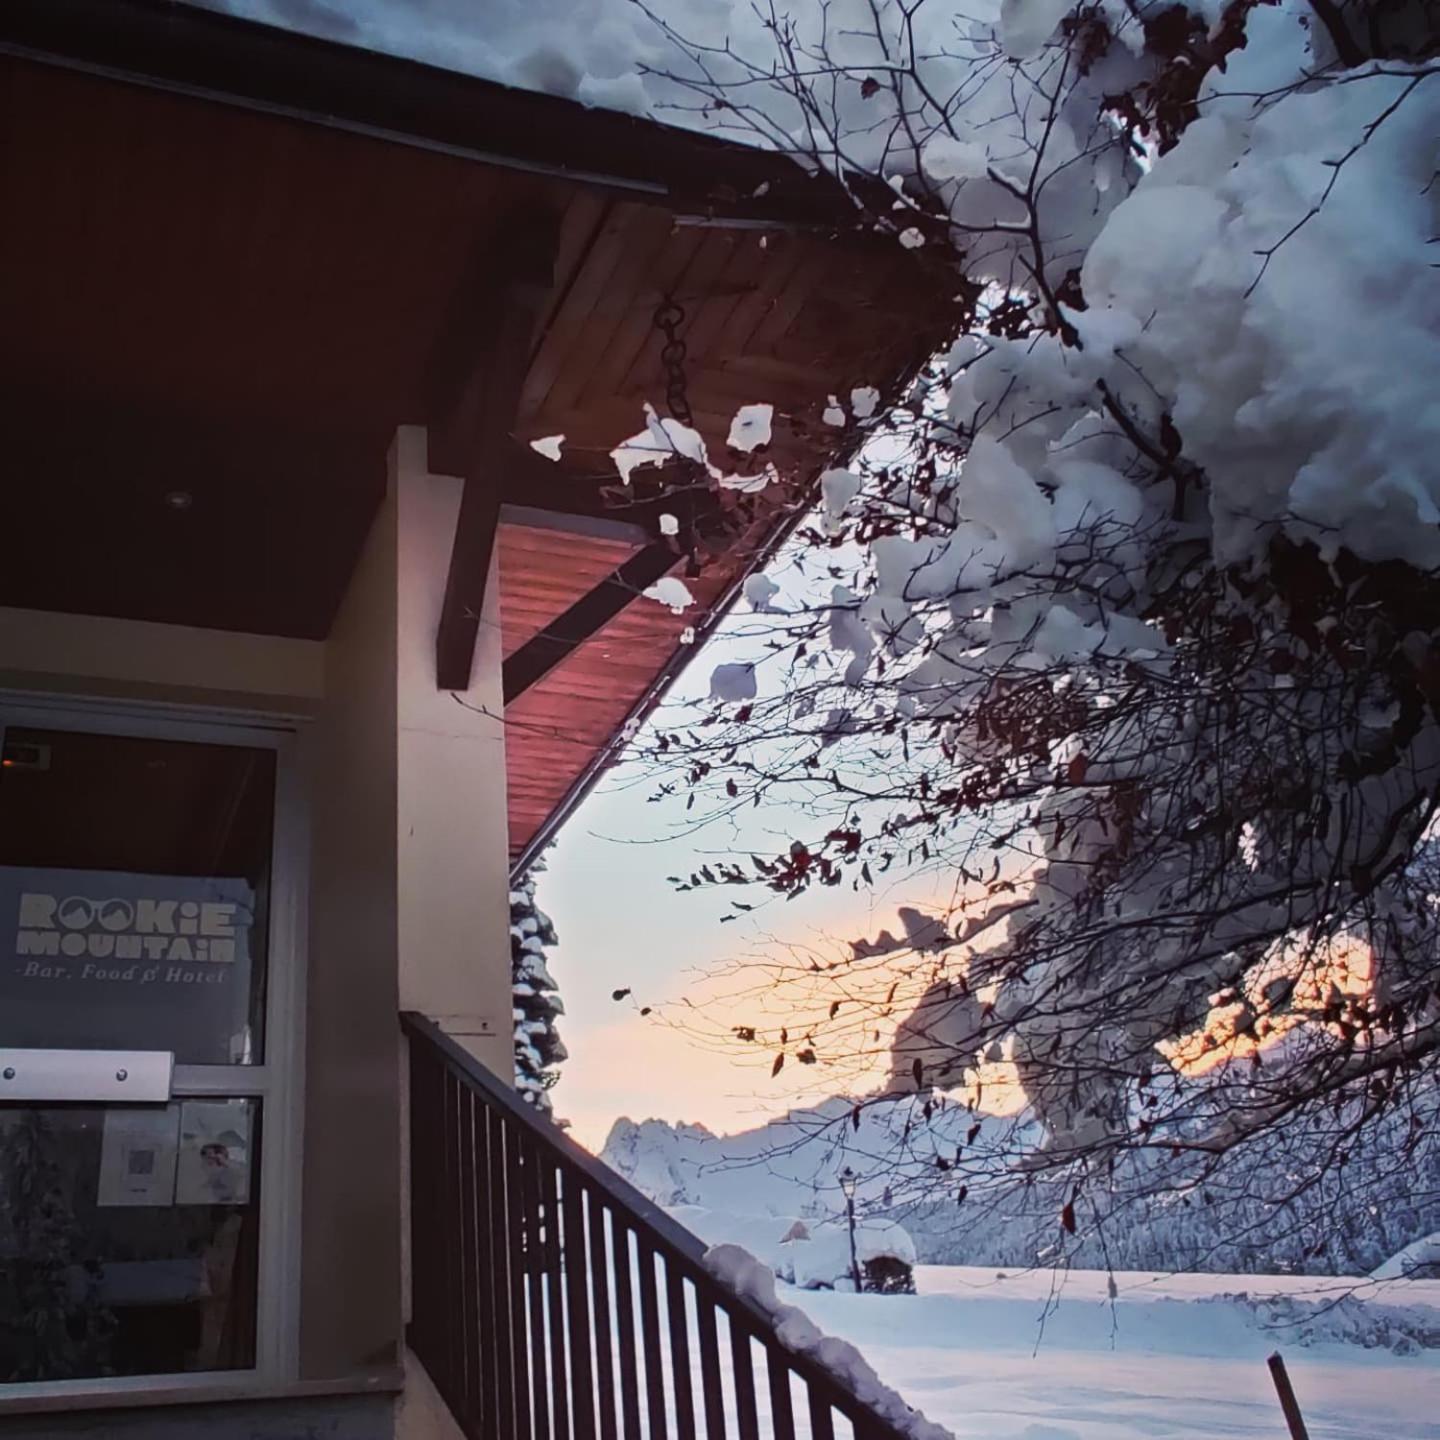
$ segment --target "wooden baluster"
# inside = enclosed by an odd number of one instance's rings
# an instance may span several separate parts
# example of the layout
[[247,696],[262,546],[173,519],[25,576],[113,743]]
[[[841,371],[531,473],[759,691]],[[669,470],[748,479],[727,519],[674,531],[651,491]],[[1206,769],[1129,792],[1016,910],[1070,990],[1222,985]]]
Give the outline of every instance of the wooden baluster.
[[791,1372],[784,1353],[780,1350],[778,1342],[767,1337],[765,1344],[771,1411],[771,1424],[774,1440],[795,1440],[795,1434],[790,1379]]
[[529,1331],[529,1353],[531,1373],[531,1410],[534,1440],[551,1440],[551,1432],[548,1339],[545,1311],[546,1250],[542,1234],[543,1221],[540,1176],[542,1162],[535,1142],[529,1138],[519,1148],[525,1238],[524,1261]]
[[731,1337],[732,1370],[737,1402],[737,1422],[741,1440],[760,1440],[751,1336],[744,1325],[732,1312],[727,1312]]
[[585,1230],[583,1199],[579,1178],[569,1166],[560,1169],[562,1229],[561,1233],[565,1270],[567,1323],[571,1380],[571,1419],[575,1440],[595,1440],[595,1392],[592,1375],[590,1306],[588,1288],[588,1248]]
[[528,1263],[526,1251],[526,1212],[522,1178],[521,1135],[517,1126],[507,1120],[500,1123],[498,1151],[501,1157],[502,1175],[500,1204],[503,1216],[503,1238],[507,1259],[507,1293],[505,1299],[510,1345],[511,1375],[516,1440],[538,1440],[533,1426],[525,1286]]
[[635,1261],[632,1253],[630,1231],[616,1212],[612,1217],[612,1245],[621,1400],[621,1433],[625,1440],[641,1440],[638,1367],[635,1331],[635,1307],[632,1278]]
[[668,1432],[665,1390],[663,1380],[663,1360],[660,1334],[654,1250],[642,1235],[637,1234],[638,1278],[645,1363],[645,1376],[650,1440],[666,1440]]
[[665,1261],[666,1289],[677,1440],[696,1440],[691,1360],[688,1336],[688,1321],[683,1277],[674,1261],[667,1257]]
[[541,1154],[539,1168],[544,1244],[546,1288],[546,1334],[549,1348],[553,1431],[556,1440],[571,1440],[569,1403],[566,1328],[562,1287],[562,1254],[556,1165],[548,1154]]
[[587,1220],[589,1271],[592,1289],[596,1371],[595,1375],[596,1397],[598,1403],[600,1440],[617,1440],[615,1394],[614,1359],[609,1278],[610,1252],[606,1228],[608,1210],[597,1193],[587,1187],[585,1193]]
[[727,1440],[717,1332],[716,1305],[705,1287],[696,1285],[697,1323],[700,1351],[702,1392],[707,1440]]

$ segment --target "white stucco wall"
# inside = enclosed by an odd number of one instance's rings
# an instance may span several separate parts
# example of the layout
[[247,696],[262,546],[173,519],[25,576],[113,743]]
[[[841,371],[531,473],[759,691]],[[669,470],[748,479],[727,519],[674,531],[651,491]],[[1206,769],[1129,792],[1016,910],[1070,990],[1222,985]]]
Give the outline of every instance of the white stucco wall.
[[[401,1008],[421,1011],[437,1020],[508,1083],[513,1077],[509,943],[508,853],[498,568],[492,563],[469,690],[458,696],[435,688],[435,643],[462,491],[460,479],[429,474],[425,431],[407,427],[398,433],[391,455],[390,496],[395,508],[397,555],[397,791],[399,996]],[[397,1440],[458,1440],[462,1433],[419,1362],[406,1351],[405,1389],[396,1410]],[[410,1174],[402,1163],[402,1237],[406,1319],[411,1315],[408,1247]],[[401,1155],[408,1158],[406,1075],[402,1056]]]
[[398,963],[396,682],[397,542],[394,497],[387,497],[372,523],[326,642],[327,696],[321,717],[307,738],[312,837],[301,1268],[300,1359],[306,1378],[346,1374],[370,1357],[393,1364],[401,1332],[402,1298],[400,1235],[401,1123],[394,1062],[398,1047]]
[[401,1006],[432,1016],[508,1082],[513,1076],[508,910],[508,847],[498,567],[492,563],[470,689],[458,695],[435,688],[435,641],[462,492],[462,480],[427,473],[425,431],[409,426],[399,432],[392,454],[392,484],[397,507],[398,558],[397,673],[399,964]]

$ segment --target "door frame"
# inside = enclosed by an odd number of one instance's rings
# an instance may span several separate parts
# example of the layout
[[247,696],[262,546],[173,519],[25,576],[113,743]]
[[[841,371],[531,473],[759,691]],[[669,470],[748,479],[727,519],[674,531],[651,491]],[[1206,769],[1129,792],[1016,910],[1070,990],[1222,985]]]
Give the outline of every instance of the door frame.
[[17,725],[154,739],[242,745],[273,750],[276,756],[265,1010],[265,1060],[263,1066],[175,1066],[172,1095],[256,1097],[262,1101],[255,1366],[245,1369],[0,1384],[0,1414],[8,1399],[247,1387],[266,1389],[299,1379],[300,1261],[309,824],[302,761],[301,717],[182,704],[161,704],[0,689],[0,730]]

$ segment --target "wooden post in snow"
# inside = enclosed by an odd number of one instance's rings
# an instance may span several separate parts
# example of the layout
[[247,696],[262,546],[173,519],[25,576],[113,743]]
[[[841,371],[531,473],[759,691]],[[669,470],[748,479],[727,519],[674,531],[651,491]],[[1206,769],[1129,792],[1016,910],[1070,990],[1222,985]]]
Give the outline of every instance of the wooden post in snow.
[[1282,1357],[1278,1351],[1269,1356],[1267,1362],[1289,1430],[1291,1440],[1309,1440],[1308,1432]]

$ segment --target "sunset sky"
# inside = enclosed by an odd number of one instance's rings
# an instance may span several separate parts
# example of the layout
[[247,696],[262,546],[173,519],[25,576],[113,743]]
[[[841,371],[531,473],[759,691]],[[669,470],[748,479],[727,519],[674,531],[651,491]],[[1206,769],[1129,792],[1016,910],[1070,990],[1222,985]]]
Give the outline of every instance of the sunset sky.
[[[792,902],[747,892],[757,911],[723,924],[734,890],[676,893],[665,877],[729,851],[736,842],[728,831],[684,833],[683,804],[651,805],[644,798],[651,788],[623,770],[577,813],[550,854],[538,887],[538,902],[554,921],[561,940],[549,959],[566,1007],[561,1033],[570,1052],[555,1097],[557,1113],[571,1121],[578,1139],[597,1149],[617,1116],[698,1122],[720,1132],[736,1130],[829,1091],[827,1072],[790,1070],[771,1080],[768,1056],[740,1046],[711,1050],[667,1021],[672,1005],[686,997],[701,1008],[707,1024],[723,1028],[731,1011],[717,998],[723,988],[703,978],[726,961],[759,952],[776,954],[788,943],[832,950],[849,938],[897,928],[896,907],[934,899],[934,882],[898,883],[874,895],[839,888],[813,891]],[[766,849],[779,848],[774,815],[755,824]],[[617,1004],[611,993],[624,987],[634,994]],[[641,1005],[667,1011],[642,1018]]]
[[[791,1066],[771,1080],[771,1054],[738,1045],[706,1046],[670,1021],[686,999],[698,1008],[695,1027],[724,1031],[730,1023],[757,1023],[752,1007],[726,1007],[720,987],[704,978],[728,961],[798,945],[835,954],[850,938],[900,930],[895,913],[900,904],[933,909],[946,882],[932,877],[893,881],[872,892],[857,893],[846,886],[812,891],[792,901],[752,889],[741,897],[757,909],[736,916],[734,888],[678,893],[665,878],[717,859],[786,851],[805,818],[776,803],[701,829],[692,825],[681,798],[648,803],[661,777],[633,761],[614,770],[564,827],[538,883],[538,903],[555,921],[560,940],[549,961],[567,1010],[560,1033],[570,1052],[554,1101],[581,1141],[598,1149],[618,1116],[698,1122],[720,1132],[742,1129],[784,1109],[834,1092],[841,1079],[868,1089],[867,1076]],[[668,729],[707,693],[714,665],[756,655],[767,624],[743,602],[692,664],[658,715]],[[793,604],[810,584],[782,559],[768,572],[781,587],[780,604]],[[619,1003],[610,998],[620,988],[633,993]],[[785,683],[772,673],[761,684]]]

